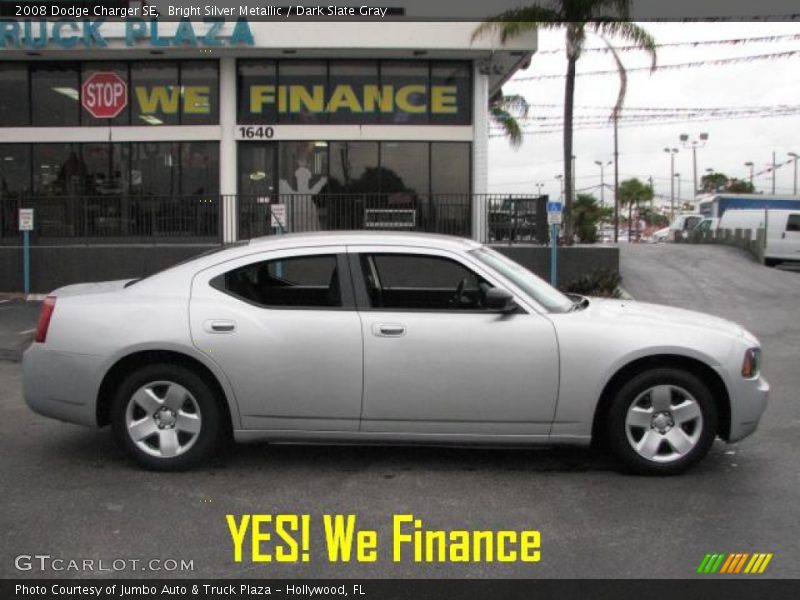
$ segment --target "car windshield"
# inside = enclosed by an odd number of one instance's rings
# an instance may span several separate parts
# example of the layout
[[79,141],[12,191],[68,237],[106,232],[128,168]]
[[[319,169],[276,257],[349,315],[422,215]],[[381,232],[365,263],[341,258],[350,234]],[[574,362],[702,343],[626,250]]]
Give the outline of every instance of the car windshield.
[[486,247],[481,247],[469,252],[470,254],[486,265],[492,268],[511,281],[525,292],[538,303],[551,312],[568,312],[573,307],[573,301],[565,295],[522,266],[498,252]]

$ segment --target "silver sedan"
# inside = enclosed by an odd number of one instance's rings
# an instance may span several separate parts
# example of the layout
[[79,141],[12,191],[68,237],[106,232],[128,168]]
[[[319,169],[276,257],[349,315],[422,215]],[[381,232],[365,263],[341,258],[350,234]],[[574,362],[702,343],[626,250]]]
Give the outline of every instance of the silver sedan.
[[143,467],[166,470],[187,468],[209,457],[231,435],[237,441],[491,445],[588,444],[593,440],[611,451],[628,469],[641,473],[673,474],[684,470],[704,456],[717,436],[732,443],[754,432],[767,403],[768,385],[760,374],[760,343],[740,326],[705,314],[623,300],[568,297],[496,251],[469,240],[431,235],[348,232],[275,236],[223,248],[143,279],[66,286],[52,293],[43,304],[35,340],[24,356],[24,395],[31,408],[43,415],[96,428],[110,424],[121,447]]

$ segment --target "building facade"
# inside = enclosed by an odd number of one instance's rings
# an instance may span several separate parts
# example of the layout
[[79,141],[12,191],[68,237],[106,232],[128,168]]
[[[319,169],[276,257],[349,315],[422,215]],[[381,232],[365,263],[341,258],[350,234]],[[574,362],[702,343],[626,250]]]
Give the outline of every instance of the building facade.
[[370,228],[427,230],[481,238],[486,235],[485,203],[480,200],[487,191],[488,106],[490,97],[519,68],[528,62],[536,44],[535,36],[522,37],[504,46],[489,37],[471,41],[475,23],[275,22],[172,22],[138,19],[121,22],[60,19],[56,21],[0,21],[0,239],[7,251],[19,241],[16,214],[21,207],[35,208],[34,246],[141,244],[197,245],[227,242],[280,231]]

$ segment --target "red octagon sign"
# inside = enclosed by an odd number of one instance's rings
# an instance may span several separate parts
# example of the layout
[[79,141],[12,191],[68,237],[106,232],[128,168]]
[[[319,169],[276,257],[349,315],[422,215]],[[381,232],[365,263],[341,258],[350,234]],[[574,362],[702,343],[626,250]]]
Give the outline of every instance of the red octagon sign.
[[128,94],[127,83],[114,72],[93,72],[84,82],[81,88],[81,103],[84,109],[96,118],[113,118],[119,115],[128,104]]

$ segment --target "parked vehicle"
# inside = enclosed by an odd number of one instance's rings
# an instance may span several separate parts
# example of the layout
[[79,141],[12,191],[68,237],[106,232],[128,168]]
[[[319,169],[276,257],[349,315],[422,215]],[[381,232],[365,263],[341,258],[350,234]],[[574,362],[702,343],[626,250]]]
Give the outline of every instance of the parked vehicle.
[[764,261],[766,266],[772,266],[785,261],[800,261],[800,209],[792,210],[777,210],[766,209],[762,210],[727,210],[718,223],[720,229],[734,230],[739,229],[752,231],[751,236],[755,239],[757,229],[766,229],[766,245],[764,251]]
[[546,217],[542,208],[547,198],[517,198],[511,197],[503,200],[499,207],[490,208],[488,214],[490,239],[497,241],[509,240],[514,241],[528,241],[542,243],[548,243]]
[[685,239],[688,235],[704,218],[702,214],[695,213],[694,213],[676,215],[669,227],[669,233],[667,241],[673,241]]
[[710,218],[706,217],[701,220],[691,231],[691,235],[701,235],[708,231],[714,232],[718,227],[719,219],[715,218]]
[[760,347],[756,338],[736,324],[704,314],[629,301],[566,296],[501,254],[472,240],[423,234],[365,231],[273,236],[227,247],[143,279],[74,285],[57,289],[44,300],[34,342],[23,355],[24,398],[33,410],[49,417],[93,427],[111,425],[118,444],[143,467],[162,470],[184,469],[212,455],[219,442],[231,434],[239,441],[493,445],[588,444],[593,440],[609,448],[628,468],[641,473],[671,474],[683,471],[705,455],[717,435],[732,443],[753,433],[766,406],[769,386],[760,373]]
[[698,203],[698,212],[706,217],[720,219],[727,210],[768,209],[787,210],[800,210],[800,196],[784,195],[742,194],[714,194],[706,197]]

